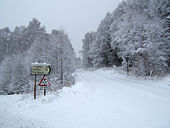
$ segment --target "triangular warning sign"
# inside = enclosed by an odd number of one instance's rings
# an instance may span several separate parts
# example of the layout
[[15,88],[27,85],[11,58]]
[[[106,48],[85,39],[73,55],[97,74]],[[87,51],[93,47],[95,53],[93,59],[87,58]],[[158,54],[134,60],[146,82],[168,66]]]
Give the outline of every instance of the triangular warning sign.
[[46,75],[44,75],[39,84],[39,86],[50,86],[50,84],[48,80],[45,76]]

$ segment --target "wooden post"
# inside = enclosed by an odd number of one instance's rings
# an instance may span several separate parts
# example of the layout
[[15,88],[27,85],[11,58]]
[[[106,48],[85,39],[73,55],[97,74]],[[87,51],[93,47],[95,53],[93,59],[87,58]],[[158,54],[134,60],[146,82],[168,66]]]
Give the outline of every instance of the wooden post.
[[44,89],[44,97],[46,94],[46,89]]
[[63,63],[62,54],[62,50],[60,48],[61,52],[61,55],[60,62],[61,60],[60,65],[61,65],[60,68],[61,68],[60,71],[61,83],[62,85],[63,83]]
[[129,56],[126,56],[125,59],[127,63],[126,67],[127,65],[126,69],[127,67],[127,75],[129,75],[128,71],[129,73]]
[[129,74],[129,59],[127,62],[127,77]]
[[36,76],[35,74],[34,86],[34,99],[36,99]]

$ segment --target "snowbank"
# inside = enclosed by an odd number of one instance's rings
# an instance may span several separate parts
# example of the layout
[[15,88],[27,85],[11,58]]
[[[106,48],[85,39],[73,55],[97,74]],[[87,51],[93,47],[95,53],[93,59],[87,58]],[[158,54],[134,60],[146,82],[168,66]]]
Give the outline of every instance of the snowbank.
[[130,76],[126,76],[125,74],[121,73],[117,70],[100,69],[96,71],[89,71],[77,70],[76,75],[77,73],[77,84],[70,88],[64,88],[57,93],[48,93],[45,97],[42,95],[38,96],[36,100],[33,100],[33,95],[22,95],[4,96],[0,96],[0,112],[1,116],[0,121],[0,128],[45,128],[170,128],[170,121],[169,123],[170,116],[170,88],[169,84],[170,78],[168,77],[158,80],[144,80],[139,78],[137,80]]

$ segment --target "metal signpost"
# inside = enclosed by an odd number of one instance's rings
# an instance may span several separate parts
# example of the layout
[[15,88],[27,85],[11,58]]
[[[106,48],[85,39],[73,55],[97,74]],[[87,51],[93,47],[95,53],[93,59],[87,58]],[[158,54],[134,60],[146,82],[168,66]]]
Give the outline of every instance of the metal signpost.
[[50,87],[50,84],[48,80],[45,76],[46,75],[44,75],[39,84],[40,88],[43,89],[44,89],[44,97],[46,94],[46,90],[49,85]]
[[[30,74],[33,75],[35,75],[34,86],[34,99],[36,99],[36,76],[39,75],[44,75],[43,80],[45,76],[46,75],[50,74],[51,70],[51,65],[50,64],[40,63],[32,63],[31,66]],[[44,96],[46,93],[46,89],[44,89]]]

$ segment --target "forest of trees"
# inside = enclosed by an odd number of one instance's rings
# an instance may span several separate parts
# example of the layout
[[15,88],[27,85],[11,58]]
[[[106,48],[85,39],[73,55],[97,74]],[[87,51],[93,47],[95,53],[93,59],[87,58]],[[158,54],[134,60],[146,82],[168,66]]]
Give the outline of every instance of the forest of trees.
[[[90,68],[112,67],[113,66],[121,67],[128,72],[130,72],[139,76],[160,76],[170,72],[170,4],[169,0],[128,0],[123,2],[111,13],[107,13],[104,19],[100,23],[96,32],[87,32],[83,40],[82,59],[82,64],[85,69]],[[49,63],[52,67],[52,72],[49,78],[51,81],[51,90],[56,90],[61,88],[64,86],[69,86],[75,83],[73,73],[79,65],[80,59],[76,58],[76,55],[67,35],[61,30],[54,30],[49,34],[45,31],[45,27],[42,27],[37,19],[33,19],[27,26],[16,27],[12,33],[8,28],[0,29],[0,94],[30,93],[33,89],[33,78],[30,74],[31,63],[37,62],[40,63]]]
[[[46,33],[45,28],[40,26],[40,22],[34,18],[29,24],[26,28],[26,26],[16,27],[14,31],[12,32],[7,28],[0,30],[0,46],[1,44],[0,51],[0,94],[9,94],[24,93],[28,93],[32,92],[33,88],[33,81],[34,77],[30,75],[30,71],[31,63],[37,62],[40,63],[47,63],[51,64],[52,68],[52,72],[49,77],[51,84],[50,90],[55,90],[63,87],[64,86],[69,86],[74,84],[74,76],[71,74],[75,71],[77,58],[73,48],[69,40],[67,35],[62,30],[60,31],[56,30],[52,30],[51,34]],[[39,80],[42,77],[40,76]]]
[[122,66],[127,72],[130,72],[139,76],[160,76],[170,71],[170,4],[169,0],[127,0],[120,3],[118,7],[111,13],[107,13],[107,14],[98,27],[96,32],[88,32],[85,36],[83,40],[83,46],[82,55],[83,59],[82,62],[84,68],[96,68],[118,66],[118,67]]

